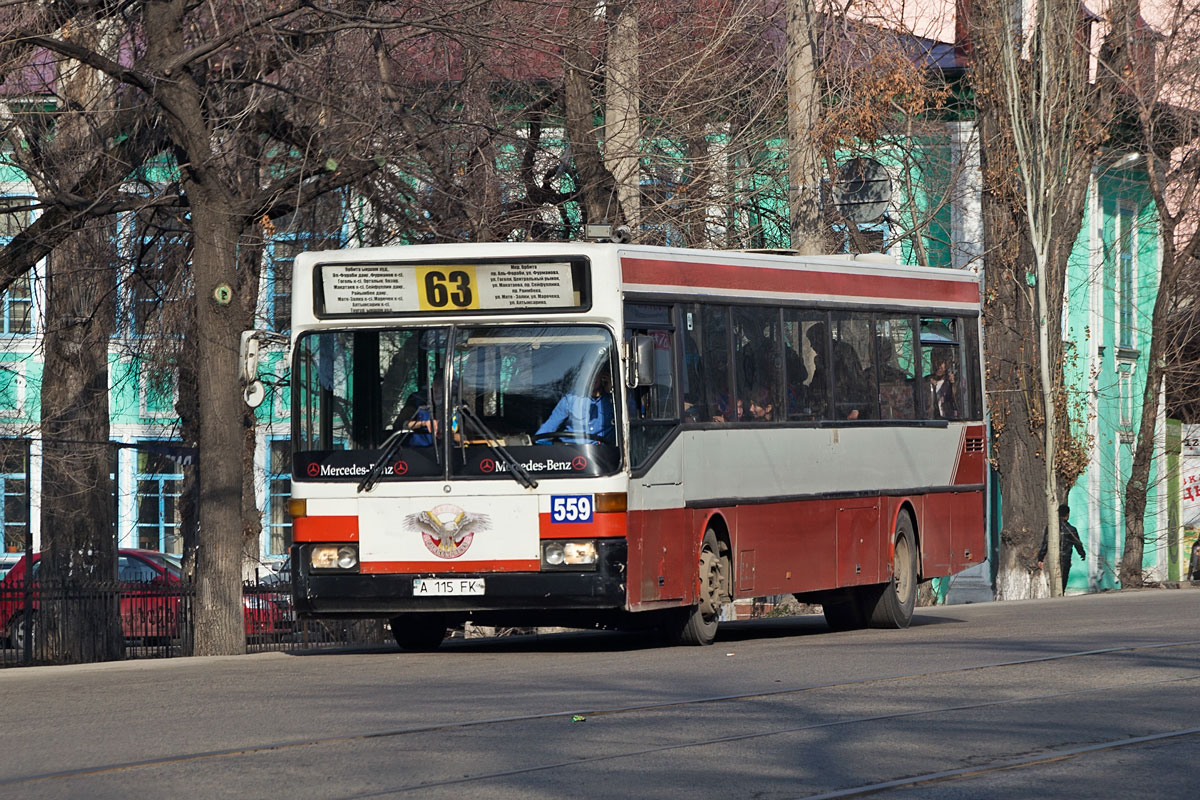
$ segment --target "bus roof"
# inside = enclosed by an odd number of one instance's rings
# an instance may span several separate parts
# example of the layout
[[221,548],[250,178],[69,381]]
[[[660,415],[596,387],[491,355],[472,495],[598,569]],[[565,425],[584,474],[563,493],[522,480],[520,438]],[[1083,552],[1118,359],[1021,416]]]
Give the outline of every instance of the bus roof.
[[[706,250],[604,242],[575,241],[558,243],[452,243],[334,250],[308,253],[297,257],[297,272],[321,263],[385,264],[390,262],[489,261],[583,257],[590,259],[593,291],[604,285],[628,295],[760,301],[768,298],[786,302],[882,306],[977,313],[980,304],[978,275],[974,271],[903,265],[882,254],[808,256],[776,251],[767,252]],[[296,292],[303,294],[306,281],[297,274]]]

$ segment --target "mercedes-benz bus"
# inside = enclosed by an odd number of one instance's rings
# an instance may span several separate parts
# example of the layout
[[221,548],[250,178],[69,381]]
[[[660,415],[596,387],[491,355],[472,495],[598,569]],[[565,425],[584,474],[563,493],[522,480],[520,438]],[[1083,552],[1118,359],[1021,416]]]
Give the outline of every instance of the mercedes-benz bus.
[[449,628],[463,624],[653,629],[683,643],[710,644],[727,605],[737,599],[786,594],[820,605],[832,628],[909,625],[920,581],[951,574],[984,560],[985,443],[977,276],[966,271],[903,266],[883,256],[825,256],[693,250],[603,242],[426,245],[304,253],[294,260],[291,358],[293,569],[297,611],[308,617],[385,617],[402,648],[436,648]]

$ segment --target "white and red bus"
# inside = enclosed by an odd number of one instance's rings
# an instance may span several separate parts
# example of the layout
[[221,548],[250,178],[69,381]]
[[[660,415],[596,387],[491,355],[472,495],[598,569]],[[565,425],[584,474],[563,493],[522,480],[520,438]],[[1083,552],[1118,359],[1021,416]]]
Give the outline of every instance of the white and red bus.
[[979,283],[972,273],[899,265],[881,256],[810,257],[582,242],[555,244],[454,244],[305,253],[295,259],[291,372],[293,427],[293,570],[297,610],[311,617],[384,617],[403,648],[434,648],[450,627],[471,620],[484,625],[654,628],[687,643],[711,643],[724,605],[739,598],[789,594],[821,605],[832,628],[909,625],[919,580],[951,574],[984,560],[985,435],[979,352]]

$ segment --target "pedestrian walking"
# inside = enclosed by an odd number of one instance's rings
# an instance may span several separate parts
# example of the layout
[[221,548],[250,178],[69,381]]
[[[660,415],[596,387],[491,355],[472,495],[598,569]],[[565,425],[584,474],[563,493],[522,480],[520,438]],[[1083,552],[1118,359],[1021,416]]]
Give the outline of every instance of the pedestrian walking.
[[[1059,527],[1060,531],[1059,542],[1062,585],[1064,592],[1068,582],[1072,559],[1072,549],[1076,550],[1081,558],[1085,558],[1086,554],[1077,530],[1068,520],[1070,510],[1068,505],[1064,503],[1058,509],[1060,522]],[[1048,526],[1047,526],[1037,557],[1037,566],[1041,570],[1048,550]]]

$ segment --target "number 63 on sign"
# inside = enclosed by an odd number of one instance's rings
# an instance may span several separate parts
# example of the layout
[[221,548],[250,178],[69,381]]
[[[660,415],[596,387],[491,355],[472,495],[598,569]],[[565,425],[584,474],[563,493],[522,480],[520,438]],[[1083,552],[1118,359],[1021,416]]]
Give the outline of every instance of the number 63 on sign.
[[466,309],[479,309],[475,267],[471,265],[457,265],[455,266],[429,266],[417,268],[419,303],[421,311],[427,311]]

